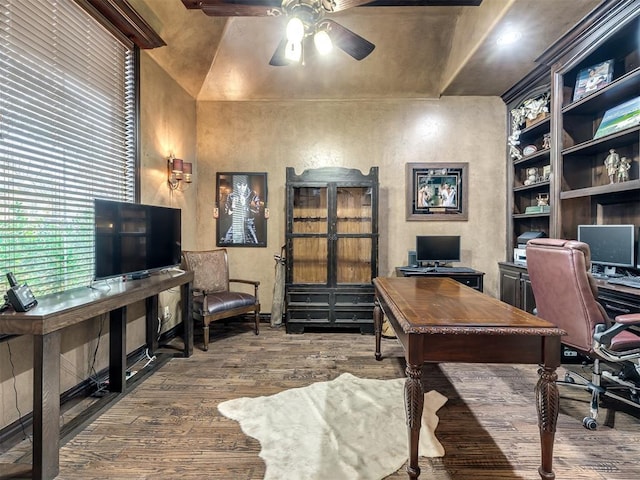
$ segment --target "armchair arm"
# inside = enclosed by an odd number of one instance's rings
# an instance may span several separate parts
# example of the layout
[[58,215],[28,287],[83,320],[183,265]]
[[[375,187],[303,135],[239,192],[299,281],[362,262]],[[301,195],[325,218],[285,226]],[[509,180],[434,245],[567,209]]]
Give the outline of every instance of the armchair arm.
[[596,326],[593,337],[594,341],[606,347],[610,346],[613,338],[621,332],[628,329],[632,326],[640,325],[640,313],[620,315],[615,317],[613,325],[607,329],[603,323]]
[[254,287],[254,295],[256,299],[256,303],[259,303],[258,288],[260,284],[260,281],[256,281],[241,279],[229,279],[229,282],[241,283],[251,285],[255,286]]

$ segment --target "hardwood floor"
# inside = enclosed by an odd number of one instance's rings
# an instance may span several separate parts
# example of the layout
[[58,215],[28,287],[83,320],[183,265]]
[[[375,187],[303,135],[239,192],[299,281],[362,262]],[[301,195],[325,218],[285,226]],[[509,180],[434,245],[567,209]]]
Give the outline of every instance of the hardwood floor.
[[[211,326],[210,351],[203,352],[197,348],[190,359],[174,358],[65,445],[60,450],[60,480],[147,479],[216,479],[235,480],[263,479],[264,463],[258,456],[260,448],[258,442],[242,433],[237,423],[220,415],[216,407],[221,401],[242,396],[270,395],[286,389],[332,379],[344,372],[367,378],[391,379],[403,376],[404,365],[401,348],[395,339],[383,339],[382,351],[385,358],[380,363],[374,360],[374,337],[357,333],[307,333],[289,336],[283,329],[272,329],[264,324],[258,337],[254,335],[251,323],[216,323]],[[535,408],[534,389],[537,375],[535,366],[443,364],[425,366],[425,388],[438,390],[450,400],[438,412],[440,420],[436,434],[446,450],[445,457],[438,459],[421,458],[422,480],[493,480],[538,479],[539,445]],[[561,406],[554,458],[555,478],[569,480],[634,480],[640,477],[640,415],[617,411],[607,417],[613,428],[602,424],[595,432],[582,428],[582,419],[588,412],[588,396],[580,390],[568,390],[561,387]],[[387,479],[407,479],[404,467]],[[30,446],[25,442],[1,457],[6,457]],[[604,422],[607,411],[602,410],[600,422]]]

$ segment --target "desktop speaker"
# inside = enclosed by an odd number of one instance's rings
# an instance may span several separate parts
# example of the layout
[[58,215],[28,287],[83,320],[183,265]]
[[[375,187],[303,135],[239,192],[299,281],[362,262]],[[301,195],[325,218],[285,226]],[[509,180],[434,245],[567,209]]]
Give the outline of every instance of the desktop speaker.
[[410,266],[418,266],[417,261],[417,255],[416,251],[409,251],[408,254],[408,261],[407,265]]

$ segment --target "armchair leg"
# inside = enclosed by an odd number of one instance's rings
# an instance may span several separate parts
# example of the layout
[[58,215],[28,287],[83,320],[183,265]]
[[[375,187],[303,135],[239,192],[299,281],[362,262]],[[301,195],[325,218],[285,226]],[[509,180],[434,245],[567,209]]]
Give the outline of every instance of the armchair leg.
[[209,324],[206,320],[203,327],[203,349],[204,351],[208,351],[209,341]]
[[254,315],[255,319],[255,334],[258,335],[259,333],[259,310],[257,310]]

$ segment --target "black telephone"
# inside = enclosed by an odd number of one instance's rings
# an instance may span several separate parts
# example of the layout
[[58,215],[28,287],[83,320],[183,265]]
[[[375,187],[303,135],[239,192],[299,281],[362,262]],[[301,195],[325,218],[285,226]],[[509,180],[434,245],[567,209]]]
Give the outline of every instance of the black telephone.
[[7,276],[8,281],[11,288],[6,292],[6,300],[13,308],[17,312],[25,312],[37,305],[37,301],[27,284],[19,285],[13,273],[9,272]]

